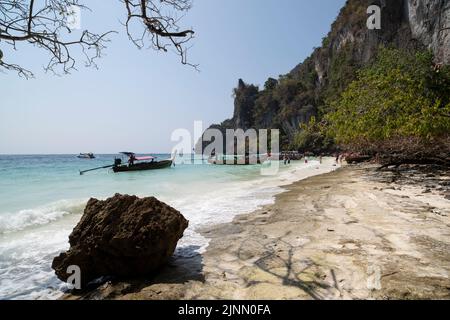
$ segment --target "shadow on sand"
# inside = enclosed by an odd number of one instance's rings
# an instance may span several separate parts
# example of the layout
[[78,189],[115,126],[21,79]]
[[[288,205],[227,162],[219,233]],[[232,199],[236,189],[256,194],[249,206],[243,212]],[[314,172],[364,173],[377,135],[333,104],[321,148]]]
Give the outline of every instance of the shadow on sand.
[[153,275],[144,278],[140,277],[134,278],[126,278],[104,277],[95,281],[88,285],[86,289],[79,291],[73,290],[69,292],[74,296],[83,299],[110,299],[127,294],[138,293],[147,287],[158,284],[183,284],[192,280],[204,282],[204,277],[202,273],[203,269],[203,259],[202,255],[198,253],[200,246],[186,246],[188,247],[177,248],[173,256],[169,259],[168,263]]

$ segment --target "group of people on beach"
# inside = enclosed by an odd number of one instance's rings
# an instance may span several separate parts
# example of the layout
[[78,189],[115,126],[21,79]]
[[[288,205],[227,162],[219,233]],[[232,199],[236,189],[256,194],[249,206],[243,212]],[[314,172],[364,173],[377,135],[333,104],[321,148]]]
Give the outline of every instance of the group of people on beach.
[[[302,155],[298,158],[300,159],[291,159],[291,157],[289,155],[285,154],[282,158],[284,165],[289,165],[291,162],[291,160],[304,160],[304,163],[307,164],[309,160],[307,155]],[[336,153],[335,156],[335,165],[342,164],[345,159],[347,155],[344,153]],[[323,160],[323,155],[319,155],[318,159],[320,164],[322,164]]]
[[[284,155],[283,158],[284,165],[289,165],[291,162],[291,157]],[[303,156],[302,156],[299,158],[300,162],[303,158],[305,164],[307,164],[309,160],[307,155]],[[318,158],[321,165],[322,163],[323,156],[321,155]]]

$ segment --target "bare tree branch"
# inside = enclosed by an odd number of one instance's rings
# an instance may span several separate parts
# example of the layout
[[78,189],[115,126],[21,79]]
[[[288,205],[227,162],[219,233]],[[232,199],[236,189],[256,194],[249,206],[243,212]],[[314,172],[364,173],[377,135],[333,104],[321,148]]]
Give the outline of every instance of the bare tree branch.
[[[194,31],[190,29],[181,30],[178,24],[179,20],[172,12],[172,10],[182,13],[188,11],[192,6],[191,0],[160,0],[157,6],[158,1],[142,0],[122,0],[125,5],[127,12],[127,18],[125,24],[126,29],[129,39],[139,48],[144,48],[146,38],[150,39],[153,48],[167,52],[170,45],[174,48],[176,53],[180,56],[182,64],[186,64],[196,68],[198,66],[187,62],[187,54],[188,48],[184,45],[194,37]],[[135,35],[132,31],[134,22],[142,23],[145,27],[144,32]]]
[[[100,34],[86,30],[81,32],[81,36],[74,39],[70,23],[73,14],[69,10],[75,6],[81,9],[89,9],[77,0],[0,0],[0,45],[6,45],[15,50],[17,43],[28,43],[48,53],[50,58],[44,69],[55,73],[69,73],[72,69],[76,69],[76,59],[72,53],[74,47],[78,47],[85,58],[86,66],[96,66],[96,59],[102,57],[102,52],[109,41],[108,35],[116,31],[111,31]],[[126,6],[126,31],[131,41],[140,48],[144,47],[145,38],[150,37],[153,49],[165,51],[172,46],[180,57],[183,64],[194,65],[187,63],[186,55],[187,51],[185,44],[193,38],[194,32],[190,30],[180,31],[178,25],[177,12],[185,12],[191,8],[191,0],[121,0]],[[0,71],[4,70],[14,71],[26,78],[33,77],[33,73],[20,65],[9,62],[12,58],[6,55],[6,51],[0,51]],[[133,37],[131,31],[131,23],[135,20],[141,23],[136,28],[142,32],[141,37]]]

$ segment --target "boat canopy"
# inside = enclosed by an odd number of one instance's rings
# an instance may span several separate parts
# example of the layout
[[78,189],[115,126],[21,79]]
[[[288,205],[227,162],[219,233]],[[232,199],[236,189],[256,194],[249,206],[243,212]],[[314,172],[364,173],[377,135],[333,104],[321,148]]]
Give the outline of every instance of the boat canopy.
[[136,154],[132,152],[120,152],[120,153],[125,155],[129,157],[130,157]]
[[156,158],[155,157],[149,156],[146,156],[142,157],[136,157],[135,159],[138,161],[152,160]]
[[140,161],[151,160],[156,159],[156,157],[150,156],[145,156],[137,157],[136,158],[135,153],[131,152],[120,152],[120,153],[125,155],[129,157],[134,156],[135,160]]

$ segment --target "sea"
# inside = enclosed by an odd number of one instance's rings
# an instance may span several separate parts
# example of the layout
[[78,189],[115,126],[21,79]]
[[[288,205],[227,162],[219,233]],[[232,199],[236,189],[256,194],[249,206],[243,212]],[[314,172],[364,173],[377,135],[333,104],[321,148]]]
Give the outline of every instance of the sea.
[[[314,175],[331,171],[337,168],[332,158],[325,158],[321,165],[316,158],[309,161],[293,161],[288,166],[281,162],[277,173],[273,175],[261,175],[261,165],[239,166],[219,166],[208,164],[200,155],[177,158],[173,167],[166,169],[115,174],[109,169],[103,169],[79,175],[79,171],[112,164],[116,155],[104,155],[91,159],[79,159],[74,155],[0,155],[0,299],[58,299],[68,289],[66,284],[57,279],[51,267],[53,258],[69,248],[68,236],[81,218],[85,206],[89,198],[105,199],[117,193],[137,195],[141,197],[154,196],[178,210],[189,220],[189,227],[178,244],[176,254],[188,256],[205,252],[209,241],[196,231],[201,227],[229,222],[237,215],[251,212],[265,205],[273,203],[276,195],[284,191],[286,186],[295,181]],[[170,154],[155,155],[160,159],[168,159]]]

